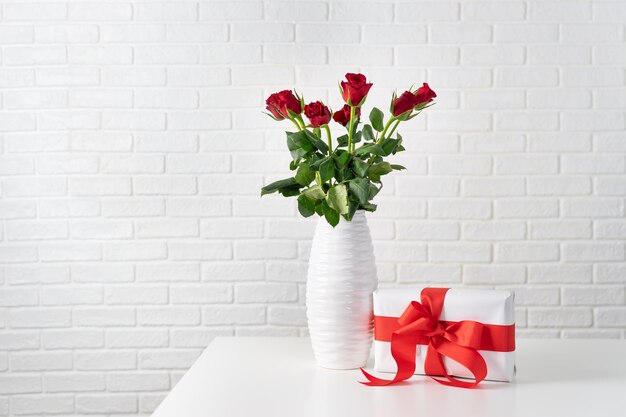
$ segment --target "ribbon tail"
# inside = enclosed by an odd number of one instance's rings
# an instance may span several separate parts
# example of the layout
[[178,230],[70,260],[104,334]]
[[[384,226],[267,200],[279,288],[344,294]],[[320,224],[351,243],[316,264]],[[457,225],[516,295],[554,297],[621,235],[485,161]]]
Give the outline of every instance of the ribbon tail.
[[[465,388],[473,388],[479,384],[487,375],[487,366],[483,357],[474,349],[458,345],[444,339],[435,343],[430,343],[425,363],[426,374],[446,376],[446,380],[432,377],[434,380],[444,385]],[[476,380],[471,382],[457,379],[449,375],[443,363],[443,356],[449,357],[464,366],[471,372]]]
[[397,365],[397,372],[393,379],[389,380],[376,377],[370,374],[361,368],[361,371],[368,380],[367,382],[359,381],[366,386],[383,386],[390,385],[408,379],[414,374],[415,368],[415,361],[417,349],[417,344],[413,337],[408,337],[394,333],[392,336],[391,351],[393,357]]

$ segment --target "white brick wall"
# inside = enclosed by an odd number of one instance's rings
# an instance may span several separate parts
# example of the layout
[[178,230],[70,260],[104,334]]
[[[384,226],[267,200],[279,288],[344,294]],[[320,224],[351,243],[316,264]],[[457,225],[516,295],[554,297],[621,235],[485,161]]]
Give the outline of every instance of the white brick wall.
[[402,129],[408,151],[396,158],[410,170],[386,177],[377,213],[369,216],[382,286],[422,283],[510,288],[517,292],[517,322],[521,337],[626,337],[626,4],[618,1],[474,0],[383,2],[321,1],[87,0],[3,0],[0,9],[0,416],[149,414],[212,338],[219,335],[305,335],[304,289],[308,254],[315,220],[298,218],[294,201],[259,197],[260,185],[286,175],[288,158],[281,128],[261,115],[264,97],[278,89],[297,87],[309,99],[319,98],[339,108],[336,83],[349,70],[362,70],[375,84],[365,112],[374,104],[385,109],[391,91],[427,80],[438,93],[438,105]]

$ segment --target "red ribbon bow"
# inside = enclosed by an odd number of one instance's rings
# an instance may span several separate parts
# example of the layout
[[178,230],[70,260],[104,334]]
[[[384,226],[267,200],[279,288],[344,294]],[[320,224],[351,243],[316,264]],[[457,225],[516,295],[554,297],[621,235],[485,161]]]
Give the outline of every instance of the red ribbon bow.
[[[515,347],[514,336],[514,326],[484,325],[480,322],[472,321],[447,322],[439,320],[448,288],[424,288],[421,293],[421,303],[412,300],[400,318],[375,316],[376,340],[391,341],[391,353],[397,364],[397,372],[392,381],[378,378],[361,369],[368,381],[360,383],[370,386],[383,386],[393,384],[410,378],[415,373],[415,362],[417,345],[428,345],[424,366],[425,373],[441,384],[465,388],[472,388],[479,384],[487,375],[487,365],[478,350],[513,351]],[[459,380],[449,375],[443,363],[444,356],[456,361],[468,369],[474,377],[475,381],[471,382]],[[440,375],[447,379],[433,378]]]

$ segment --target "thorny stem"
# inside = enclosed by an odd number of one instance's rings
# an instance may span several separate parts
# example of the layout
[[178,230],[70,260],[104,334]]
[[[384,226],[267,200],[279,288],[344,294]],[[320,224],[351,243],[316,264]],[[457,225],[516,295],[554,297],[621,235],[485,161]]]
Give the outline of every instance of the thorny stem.
[[332,139],[330,130],[328,125],[326,124],[324,127],[327,134],[328,140],[329,156],[332,151]]
[[350,106],[350,119],[348,137],[348,143],[347,148],[348,152],[352,152],[352,136],[353,128],[355,113],[355,108],[354,106]]

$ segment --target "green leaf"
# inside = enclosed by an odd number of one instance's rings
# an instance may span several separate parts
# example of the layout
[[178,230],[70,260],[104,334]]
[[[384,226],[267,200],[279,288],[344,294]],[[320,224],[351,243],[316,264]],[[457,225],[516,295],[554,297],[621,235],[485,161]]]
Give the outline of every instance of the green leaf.
[[277,191],[285,197],[290,197],[299,195],[301,186],[298,184],[291,186],[282,188]]
[[331,157],[327,157],[320,163],[319,170],[322,182],[325,182],[329,180],[334,177],[335,173],[335,164]]
[[398,146],[400,143],[400,141],[396,139],[384,138],[380,145],[383,151],[383,156],[387,156],[391,154],[395,154]]
[[407,168],[401,165],[396,164],[392,164],[390,165],[392,169],[397,170],[406,170]]
[[358,158],[353,158],[352,164],[352,168],[356,175],[360,177],[365,177],[367,174],[367,169],[368,171],[370,165]]
[[326,197],[326,195],[323,190],[320,186],[316,184],[316,185],[310,187],[302,191],[302,194],[306,196],[313,201],[322,200]]
[[312,216],[315,212],[315,202],[311,200],[302,193],[297,199],[298,203],[298,209],[301,215],[306,218]]
[[298,132],[286,132],[287,136],[287,145],[290,152],[294,161],[305,156],[314,149],[313,144],[308,140],[303,130]]
[[374,129],[379,132],[382,132],[384,128],[383,119],[384,121],[384,116],[383,112],[379,109],[375,107],[371,111],[369,116],[371,124]]
[[319,127],[315,127],[314,129],[313,127],[313,134],[317,137],[321,139],[321,129]]
[[338,152],[333,155],[333,158],[336,162],[338,167],[343,167],[347,165],[350,160],[352,155],[349,152],[345,151],[336,151]]
[[330,207],[340,214],[344,214],[348,213],[348,192],[346,186],[343,184],[339,184],[329,189],[326,197],[326,201],[329,206]]
[[320,201],[318,201],[315,206],[315,212],[320,216],[324,216],[323,208],[323,204],[326,204],[324,199]]
[[273,193],[277,191],[295,186],[298,186],[298,184],[295,179],[296,178],[291,177],[291,178],[284,179],[276,181],[266,186],[261,189],[261,196]]
[[315,176],[315,172],[311,170],[309,165],[306,161],[299,166],[296,174],[295,179],[297,183],[303,186],[307,186],[314,180]]
[[360,130],[359,132],[355,132],[353,135],[352,141],[353,145],[355,143],[359,143],[361,140],[362,136],[362,132]]
[[364,204],[368,203],[369,191],[369,187],[370,181],[364,178],[357,178],[349,181],[349,188],[353,195],[357,197],[359,203]]
[[355,175],[352,170],[347,167],[343,167],[338,173],[338,177],[337,178],[339,182],[344,182],[349,180],[355,178]]
[[337,137],[338,146],[347,146],[348,140],[348,135],[347,134]]
[[303,130],[304,133],[309,142],[324,154],[328,152],[328,147],[326,143],[313,133],[308,130]]
[[368,203],[360,206],[367,211],[372,212],[373,212],[377,209],[377,205],[376,204]]
[[372,128],[369,124],[365,124],[362,130],[362,132],[363,138],[367,141],[372,141],[375,139],[374,134]]
[[389,173],[393,170],[392,169],[391,165],[387,162],[382,162],[375,164],[371,165],[369,169],[369,173],[372,173],[380,175],[384,175]]
[[369,198],[367,199],[371,200],[379,193],[382,188],[382,183],[380,188],[376,187],[373,183],[370,183],[369,186]]
[[383,151],[381,147],[377,144],[366,144],[356,150],[355,154],[359,156],[361,156],[369,154],[375,155],[379,155],[383,154]]
[[349,204],[349,209],[347,214],[342,215],[347,221],[351,221],[359,206],[359,202],[350,199]]
[[333,227],[335,227],[339,222],[340,218],[338,213],[329,206],[326,202],[327,201],[323,201],[321,205],[322,207],[322,211],[327,222]]

